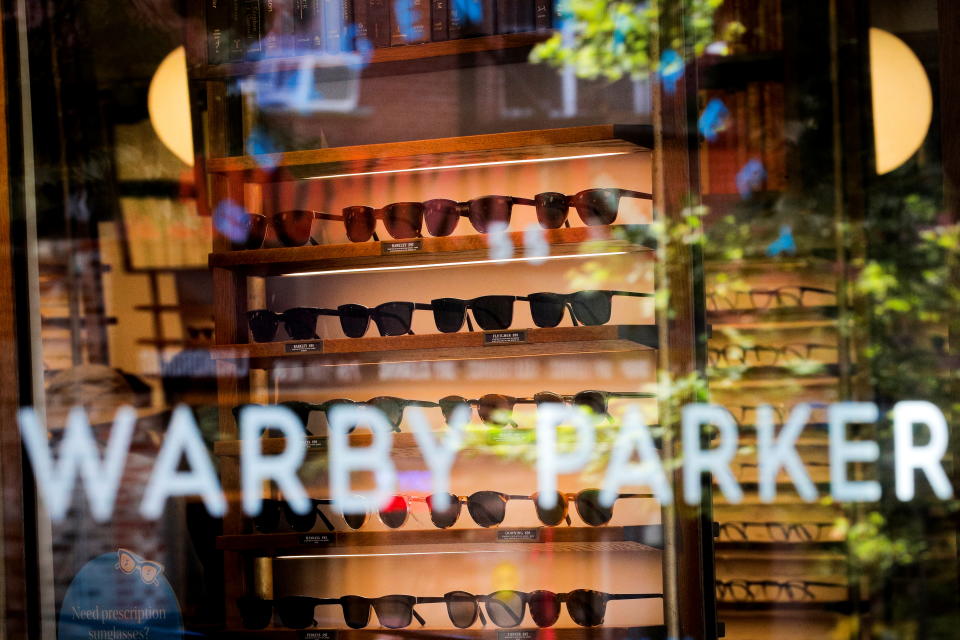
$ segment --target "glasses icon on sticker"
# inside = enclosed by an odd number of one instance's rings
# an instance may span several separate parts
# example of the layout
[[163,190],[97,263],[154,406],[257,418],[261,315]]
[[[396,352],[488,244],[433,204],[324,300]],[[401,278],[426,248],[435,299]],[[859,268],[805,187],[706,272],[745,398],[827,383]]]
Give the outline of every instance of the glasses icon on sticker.
[[144,584],[148,584],[157,585],[159,577],[163,571],[163,565],[156,562],[142,559],[126,549],[121,549],[117,550],[118,558],[118,562],[116,568],[126,574],[131,574],[138,571],[140,578]]

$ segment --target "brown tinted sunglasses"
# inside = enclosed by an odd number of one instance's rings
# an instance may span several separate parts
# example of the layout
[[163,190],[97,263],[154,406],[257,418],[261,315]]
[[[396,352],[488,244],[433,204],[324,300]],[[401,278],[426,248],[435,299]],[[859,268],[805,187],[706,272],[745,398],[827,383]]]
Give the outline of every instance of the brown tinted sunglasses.
[[290,210],[277,213],[270,218],[262,214],[250,213],[246,214],[246,233],[241,232],[238,236],[246,240],[232,242],[232,248],[236,250],[244,250],[257,249],[262,247],[268,225],[272,225],[278,239],[286,246],[290,247],[303,246],[309,242],[316,244],[311,237],[312,223],[314,219],[333,220],[343,220],[343,216],[305,210]]

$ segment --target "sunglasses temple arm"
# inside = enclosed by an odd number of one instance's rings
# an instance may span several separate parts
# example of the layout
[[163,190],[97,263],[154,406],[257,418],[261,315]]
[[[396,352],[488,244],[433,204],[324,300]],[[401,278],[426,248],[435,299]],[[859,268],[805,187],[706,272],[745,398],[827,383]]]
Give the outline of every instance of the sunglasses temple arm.
[[622,196],[630,197],[634,198],[652,200],[652,194],[648,193],[631,190],[621,189],[619,191]]
[[564,302],[565,306],[569,311],[573,326],[579,326],[578,322],[571,303],[569,302]]
[[483,626],[487,626],[487,621],[483,613],[483,608],[478,604],[478,612],[480,620]]
[[334,531],[335,527],[323,512],[317,509],[318,516],[326,528],[330,531]]
[[654,294],[650,293],[628,291],[613,290],[608,292],[613,295],[635,297],[653,297]]
[[663,593],[651,593],[649,594],[611,594],[609,598],[611,600],[627,600],[642,599],[663,598]]
[[344,217],[343,215],[324,213],[325,212],[312,211],[314,219],[336,221],[343,221]]
[[411,608],[412,614],[420,624],[421,626],[425,626],[426,622],[425,621],[422,617],[415,609],[416,608]]

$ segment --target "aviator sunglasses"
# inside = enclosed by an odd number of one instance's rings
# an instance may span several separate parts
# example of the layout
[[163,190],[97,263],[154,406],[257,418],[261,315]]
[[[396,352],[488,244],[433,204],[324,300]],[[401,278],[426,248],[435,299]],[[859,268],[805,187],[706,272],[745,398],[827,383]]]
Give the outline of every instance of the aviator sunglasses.
[[469,399],[453,395],[442,398],[439,403],[443,416],[448,423],[456,410],[460,405],[476,406],[481,420],[486,423],[502,425],[509,423],[508,417],[516,404],[534,404],[538,406],[550,403],[587,407],[592,413],[606,416],[609,398],[655,398],[657,394],[641,392],[615,392],[588,390],[572,395],[563,395],[546,391],[537,393],[531,398],[520,398],[499,394],[487,394],[477,399]]

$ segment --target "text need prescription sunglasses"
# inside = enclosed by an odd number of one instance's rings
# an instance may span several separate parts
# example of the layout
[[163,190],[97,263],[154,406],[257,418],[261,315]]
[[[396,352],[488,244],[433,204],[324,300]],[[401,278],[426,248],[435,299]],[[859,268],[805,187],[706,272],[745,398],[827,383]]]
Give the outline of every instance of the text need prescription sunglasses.
[[[600,505],[600,489],[585,489],[575,494],[557,493],[556,507],[549,509],[543,509],[538,502],[538,495],[511,495],[493,491],[479,491],[467,496],[457,496],[449,493],[450,506],[442,511],[435,507],[433,497],[428,495],[426,501],[430,509],[431,519],[436,527],[445,529],[454,525],[459,518],[463,504],[467,504],[467,510],[476,524],[486,528],[500,525],[505,519],[507,503],[512,500],[533,501],[539,519],[545,526],[556,526],[565,521],[570,524],[568,512],[570,502],[574,502],[578,514],[585,523],[591,526],[600,526],[609,522],[613,516],[613,508]],[[650,497],[649,494],[618,494],[617,499]]]
[[498,425],[510,424],[509,416],[516,404],[534,404],[538,406],[551,403],[560,404],[571,404],[589,408],[595,415],[607,415],[609,398],[657,398],[656,394],[643,392],[615,392],[588,390],[572,395],[563,395],[546,391],[540,392],[529,398],[520,398],[499,394],[487,394],[478,399],[469,399],[453,395],[442,398],[438,403],[444,417],[448,423],[459,406],[476,406],[481,420],[487,423]]
[[467,300],[454,298],[441,298],[432,300],[429,306],[433,311],[435,323],[439,332],[450,333],[459,331],[466,321],[469,330],[473,330],[467,311],[472,311],[474,319],[482,330],[503,330],[509,328],[513,320],[513,307],[515,301],[529,301],[533,322],[538,328],[556,327],[562,319],[565,310],[569,308],[574,326],[579,324],[594,326],[605,324],[611,317],[613,296],[652,297],[649,293],[607,290],[589,290],[568,294],[546,293],[535,293],[528,296],[513,296],[491,295]]

